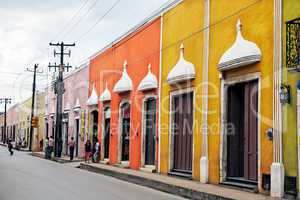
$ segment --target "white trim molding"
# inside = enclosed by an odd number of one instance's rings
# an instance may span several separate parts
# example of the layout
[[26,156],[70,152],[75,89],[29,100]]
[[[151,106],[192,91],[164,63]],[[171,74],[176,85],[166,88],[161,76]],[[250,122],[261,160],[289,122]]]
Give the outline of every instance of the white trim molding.
[[[142,125],[141,142],[141,167],[145,167],[145,162],[146,144],[146,118],[145,103],[150,99],[155,99],[157,105],[157,100],[157,95],[156,95],[148,94],[150,95],[145,95],[145,96],[142,101]],[[155,163],[157,163],[157,149],[158,151],[157,144],[157,139],[155,139]],[[157,106],[156,107],[156,114],[155,112],[156,118],[156,125],[157,123]],[[157,129],[155,126],[156,138],[157,136]],[[156,169],[156,165],[155,166],[154,164],[153,169]]]
[[242,83],[257,80],[258,82],[258,113],[257,136],[257,146],[258,150],[257,170],[258,182],[258,186],[261,185],[261,153],[262,155],[261,148],[261,124],[262,122],[260,117],[261,115],[261,75],[258,71],[257,73],[253,73],[245,75],[238,76],[233,78],[226,79],[222,79],[221,82],[221,118],[220,141],[220,181],[221,183],[225,181],[226,181],[227,173],[227,142],[226,131],[227,115],[226,109],[227,105],[227,88],[232,85],[234,85],[238,83]]
[[122,106],[127,103],[130,105],[130,136],[131,138],[131,129],[132,117],[131,119],[132,112],[132,108],[131,101],[128,99],[123,99],[119,104],[119,122],[118,139],[118,161],[121,165],[128,166],[129,166],[130,162],[130,142],[132,141],[129,141],[129,161],[122,161],[122,128],[122,122],[121,124],[122,116]]
[[208,81],[209,59],[209,38],[210,26],[209,28],[210,20],[210,0],[205,0],[205,9],[204,14],[205,12],[204,21],[204,41],[203,62],[203,76],[202,80],[203,84],[202,93],[203,93],[202,106],[203,113],[202,114],[202,122],[203,126],[202,133],[202,154],[200,160],[200,182],[203,183],[208,183],[209,175],[209,165],[208,144],[208,91]]
[[281,198],[284,194],[284,168],[282,156],[282,110],[281,106],[279,93],[282,80],[282,19],[282,0],[274,0],[274,55],[273,80],[274,78],[273,85],[273,145],[273,162],[271,168],[271,196]]
[[195,152],[194,154],[195,148],[195,106],[196,108],[195,101],[195,88],[193,87],[189,87],[191,88],[185,88],[170,92],[170,97],[169,102],[170,100],[169,108],[170,112],[169,113],[169,162],[169,167],[168,171],[171,172],[174,166],[174,142],[173,125],[174,121],[173,104],[173,98],[180,95],[191,93],[193,93],[193,131],[192,157],[192,175],[194,176],[195,171],[194,168],[194,163],[195,157],[194,159]]

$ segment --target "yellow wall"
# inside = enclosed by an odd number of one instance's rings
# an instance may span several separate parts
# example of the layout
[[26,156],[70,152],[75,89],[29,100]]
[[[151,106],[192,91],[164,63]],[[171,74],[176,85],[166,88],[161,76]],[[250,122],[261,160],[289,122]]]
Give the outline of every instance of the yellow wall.
[[[162,40],[163,44],[162,59],[162,72],[161,99],[162,104],[161,115],[161,147],[160,145],[161,153],[161,163],[160,168],[162,173],[167,173],[169,168],[169,113],[170,109],[169,104],[169,93],[172,91],[178,89],[170,87],[167,83],[167,76],[170,71],[177,62],[179,58],[179,48],[182,41],[184,43],[185,51],[185,59],[195,65],[196,74],[196,78],[192,83],[193,86],[200,85],[202,76],[203,32],[197,33],[196,32],[203,28],[203,17],[204,1],[200,0],[186,0],[168,12],[163,17],[163,21]],[[202,102],[200,92],[202,88],[196,88],[197,91],[195,95],[196,101],[196,105],[194,135],[194,168],[193,175],[194,179],[200,179],[199,170],[200,172],[199,165],[201,153],[201,139],[199,126],[201,123],[201,113],[200,113]]]
[[284,162],[285,172],[287,176],[297,176],[297,116],[297,111],[296,107],[297,101],[297,81],[300,80],[300,74],[296,72],[287,72],[286,67],[286,27],[285,22],[295,19],[300,17],[300,4],[299,0],[284,0],[283,3],[283,67],[283,82],[289,84],[291,87],[291,104],[287,104],[283,106],[283,156]]
[[[219,183],[220,177],[220,120],[221,98],[220,94],[221,90],[221,82],[217,65],[222,55],[233,43],[236,37],[236,24],[239,17],[243,25],[243,34],[245,38],[256,43],[260,48],[262,52],[262,59],[259,63],[226,73],[225,76],[235,76],[255,72],[259,72],[261,76],[261,98],[260,105],[262,118],[259,125],[261,140],[260,144],[261,152],[261,173],[270,173],[270,166],[272,162],[273,155],[272,141],[268,140],[265,133],[268,128],[272,126],[272,105],[273,89],[273,5],[272,1],[262,0],[264,1],[244,0],[235,1],[225,0],[211,0],[210,16],[211,20],[209,59],[209,82],[213,85],[209,87],[209,98],[208,103],[210,115],[208,115],[209,131],[209,183]],[[163,17],[163,38],[162,67],[162,88],[161,93],[162,97],[161,122],[161,164],[160,168],[162,173],[167,173],[169,168],[169,106],[169,96],[170,92],[177,89],[169,86],[166,82],[167,75],[178,59],[179,53],[178,48],[182,39],[185,46],[185,55],[186,59],[194,64],[196,69],[196,79],[191,83],[196,89],[196,102],[194,136],[194,163],[193,178],[199,180],[199,160],[201,156],[201,146],[202,142],[201,131],[202,115],[201,117],[202,94],[201,81],[202,77],[203,53],[203,31],[204,7],[204,1],[200,0],[186,0],[168,12]]]
[[43,93],[38,93],[37,98],[37,109],[36,111],[39,118],[39,126],[37,132],[37,137],[35,139],[35,150],[40,151],[43,149],[39,149],[39,144],[40,140],[44,139],[45,125],[45,92],[41,92]]
[[24,134],[24,136],[27,142],[28,142],[27,140],[29,136],[29,131],[28,131],[30,128],[30,121],[31,103],[31,98],[30,98],[19,104],[19,114],[20,118],[19,125],[19,130],[20,128],[19,134],[21,134],[21,130]]
[[[272,99],[273,95],[272,91],[273,87],[273,2],[268,0],[257,1],[253,0],[240,0],[236,1],[228,0],[211,0],[211,15],[210,13],[212,27],[210,33],[210,49],[209,72],[209,81],[213,83],[218,87],[217,91],[211,87],[209,89],[209,95],[216,95],[216,97],[209,99],[209,111],[214,112],[208,116],[209,126],[216,124],[220,124],[220,111],[221,105],[219,72],[217,66],[219,60],[225,51],[234,43],[236,36],[236,24],[239,17],[243,25],[242,31],[243,35],[246,39],[254,42],[258,45],[262,52],[262,60],[257,64],[245,67],[241,70],[233,70],[224,76],[235,76],[252,72],[260,72],[261,74],[261,101],[260,103],[262,119],[260,122],[260,127],[261,143],[259,144],[261,148],[261,173],[270,173],[270,166],[272,162],[272,142],[268,140],[265,133],[268,128],[272,126]],[[219,183],[220,152],[220,126],[209,133],[209,158],[210,162],[209,175],[210,173],[209,181],[212,183]]]
[[[36,108],[36,114],[39,118],[39,127],[36,132],[37,133],[34,138],[33,143],[33,150],[35,151],[39,151],[39,141],[44,138],[45,122],[44,118],[45,116],[45,93],[43,92],[38,92],[36,98],[37,103]],[[24,134],[26,133],[26,134],[25,138],[29,137],[30,123],[32,98],[30,98],[19,104],[19,109],[20,107],[19,114],[20,118],[19,125],[19,129],[23,130]]]

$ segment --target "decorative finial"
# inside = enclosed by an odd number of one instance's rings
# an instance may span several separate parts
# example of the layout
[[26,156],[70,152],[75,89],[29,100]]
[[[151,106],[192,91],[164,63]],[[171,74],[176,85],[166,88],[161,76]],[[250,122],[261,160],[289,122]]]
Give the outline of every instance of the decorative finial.
[[151,72],[151,64],[149,62],[148,67],[148,72]]
[[180,56],[182,56],[183,58],[184,52],[184,45],[185,44],[181,43],[180,48]]
[[126,72],[126,67],[128,66],[127,61],[128,60],[125,60],[123,66],[123,71]]
[[242,24],[240,20],[241,19],[238,19],[236,27],[237,27],[237,32],[240,32],[242,29]]
[[106,80],[105,86],[106,84],[106,89],[108,89],[108,82]]

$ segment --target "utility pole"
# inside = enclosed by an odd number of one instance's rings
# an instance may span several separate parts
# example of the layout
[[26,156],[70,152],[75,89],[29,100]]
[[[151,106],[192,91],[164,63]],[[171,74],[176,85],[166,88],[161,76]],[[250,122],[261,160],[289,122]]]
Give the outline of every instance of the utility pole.
[[61,43],[57,43],[55,44],[51,43],[48,45],[52,46],[56,46],[60,48],[60,52],[57,53],[54,49],[54,57],[59,54],[60,58],[60,64],[58,65],[51,65],[49,62],[49,69],[54,68],[58,68],[59,70],[59,74],[56,81],[54,89],[57,98],[56,111],[56,116],[55,139],[55,150],[54,148],[55,153],[55,157],[61,157],[62,147],[62,107],[63,95],[65,91],[64,87],[63,78],[63,73],[66,67],[67,71],[72,67],[68,65],[70,64],[65,65],[64,62],[64,55],[68,55],[70,57],[71,53],[70,49],[69,52],[65,52],[65,47],[71,47],[75,46],[75,43],[71,44],[64,44],[62,41]]
[[4,103],[4,137],[3,142],[6,143],[7,141],[7,136],[6,134],[7,130],[6,125],[7,127],[7,104],[11,104],[11,98],[0,98],[0,104]]
[[32,72],[34,73],[33,78],[32,96],[31,115],[31,118],[30,123],[31,123],[30,127],[29,144],[29,151],[32,151],[33,134],[34,129],[33,125],[34,115],[35,112],[34,111],[35,100],[36,84],[36,77],[38,66],[38,64],[35,64],[33,70],[27,68],[27,71]]

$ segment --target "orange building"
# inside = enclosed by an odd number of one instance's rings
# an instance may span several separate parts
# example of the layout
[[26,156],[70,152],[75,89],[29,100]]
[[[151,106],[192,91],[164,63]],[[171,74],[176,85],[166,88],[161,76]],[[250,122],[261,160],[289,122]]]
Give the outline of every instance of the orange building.
[[[99,53],[92,57],[90,63],[90,87],[89,91],[90,97],[88,101],[89,109],[89,132],[95,135],[98,134],[98,138],[101,148],[100,158],[101,162],[112,164],[119,164],[122,166],[137,169],[145,167],[152,170],[157,169],[158,161],[158,129],[159,93],[158,88],[160,57],[160,39],[161,21],[159,16],[155,19],[151,19],[142,25],[130,31],[129,33],[115,41],[112,45],[104,49]],[[94,136],[91,140],[96,140]]]

